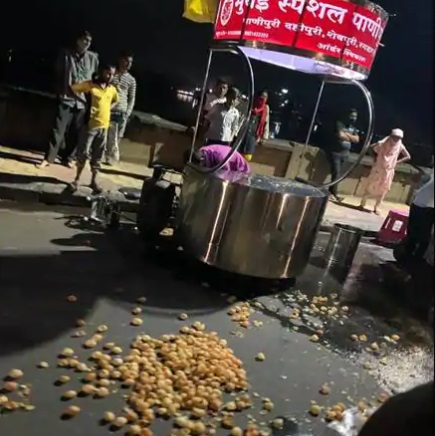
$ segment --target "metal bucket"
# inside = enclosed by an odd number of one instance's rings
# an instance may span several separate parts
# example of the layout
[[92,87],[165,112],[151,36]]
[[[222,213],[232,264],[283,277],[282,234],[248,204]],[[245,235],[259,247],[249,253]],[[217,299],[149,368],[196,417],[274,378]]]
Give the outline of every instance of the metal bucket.
[[360,242],[363,234],[363,231],[359,228],[342,224],[335,224],[332,230],[331,235],[326,248],[324,256],[324,261],[327,266],[349,267],[351,266]]

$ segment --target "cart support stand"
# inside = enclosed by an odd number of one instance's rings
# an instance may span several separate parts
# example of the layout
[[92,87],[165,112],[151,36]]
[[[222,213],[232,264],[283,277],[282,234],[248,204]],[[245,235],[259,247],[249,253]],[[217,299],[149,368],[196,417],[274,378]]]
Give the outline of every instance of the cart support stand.
[[202,88],[196,121],[195,129],[193,137],[190,154],[190,160],[191,162],[195,147],[196,139],[201,117],[210,70],[212,58],[214,52],[220,52],[231,53],[240,56],[244,63],[247,70],[249,80],[247,115],[242,125],[230,151],[221,163],[212,168],[205,168],[197,166],[191,166],[196,170],[203,173],[212,173],[218,171],[225,166],[239,148],[247,132],[250,120],[250,116],[253,105],[255,88],[254,87],[254,76],[252,66],[249,59],[239,47],[231,45],[226,46],[212,47],[209,51],[209,56]]
[[[302,158],[304,155],[310,140],[314,128],[315,122],[320,104],[324,89],[325,85],[325,80],[322,80],[319,90],[313,113],[312,116],[309,128],[304,145],[304,147],[302,153]],[[300,161],[297,172],[297,175],[299,175],[301,168],[303,160],[301,158]]]
[[211,48],[209,51],[207,64],[203,83],[201,91],[200,100],[198,106],[198,110],[195,125],[190,153],[189,158],[189,163],[192,159],[195,145],[197,139],[199,126],[201,118],[202,110],[204,103],[207,86],[211,65],[213,55],[213,51]]

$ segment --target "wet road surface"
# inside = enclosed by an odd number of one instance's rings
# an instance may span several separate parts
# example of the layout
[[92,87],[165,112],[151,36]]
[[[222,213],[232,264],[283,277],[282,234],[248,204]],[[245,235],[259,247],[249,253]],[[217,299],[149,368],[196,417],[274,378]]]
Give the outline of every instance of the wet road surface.
[[[325,273],[320,261],[326,236],[320,235],[310,266],[292,289],[256,297],[252,303],[255,308],[249,329],[240,328],[226,312],[235,303],[229,296],[249,293],[252,283],[243,286],[229,277],[216,279],[215,274],[185,260],[181,253],[166,252],[146,257],[131,228],[108,235],[91,229],[76,218],[77,210],[15,210],[6,208],[0,211],[0,375],[5,375],[12,367],[25,371],[23,381],[32,385],[31,400],[37,409],[0,416],[0,434],[14,436],[100,435],[109,433],[98,423],[105,410],[120,412],[125,405],[121,392],[102,400],[80,399],[82,412],[75,420],[63,421],[58,418],[66,406],[60,399],[62,390],[52,383],[66,371],[56,367],[58,353],[67,346],[73,348],[83,362],[90,353],[80,348],[83,340],[71,337],[77,319],[85,319],[90,333],[101,323],[109,327],[104,340],[116,342],[125,350],[138,333],[144,332],[153,337],[176,333],[181,326],[200,321],[226,339],[247,370],[252,392],[271,398],[276,408],[265,416],[259,414],[260,406],[248,413],[265,423],[280,415],[290,419],[284,431],[274,431],[274,435],[322,435],[326,425],[321,418],[311,418],[307,413],[312,400],[324,406],[342,402],[350,406],[363,398],[376,398],[382,391],[400,391],[430,379],[433,373],[432,339],[422,326],[408,317],[383,294],[375,248],[366,244],[362,245],[353,268],[342,283],[338,272]],[[131,311],[140,297],[147,297],[141,328],[130,327]],[[170,434],[168,423],[157,421],[153,428],[156,435],[165,436]],[[319,387],[325,383],[331,384],[331,393],[327,396],[319,395]],[[37,369],[37,363],[46,360],[50,369]],[[254,357],[261,352],[266,356],[265,362],[257,362]],[[350,335],[367,336],[366,341],[354,341]],[[190,318],[183,322],[176,318],[183,311]],[[78,375],[69,388],[78,388],[80,384]],[[78,298],[73,304],[66,299],[71,293]],[[240,426],[246,424],[246,414],[240,414]],[[354,303],[362,304],[371,311],[358,307]],[[379,345],[379,350],[371,348],[372,343]],[[328,300],[312,299],[324,295]],[[401,338],[396,341],[391,338],[396,334]],[[230,434],[227,429],[217,434]]]

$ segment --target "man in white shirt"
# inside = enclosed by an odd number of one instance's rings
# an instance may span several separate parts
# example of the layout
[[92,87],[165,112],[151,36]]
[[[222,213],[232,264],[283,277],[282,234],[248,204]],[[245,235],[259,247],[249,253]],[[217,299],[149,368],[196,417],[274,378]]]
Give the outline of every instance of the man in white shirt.
[[205,122],[206,132],[205,136],[206,140],[206,145],[216,144],[221,145],[230,145],[238,131],[240,120],[240,113],[237,108],[240,98],[240,91],[236,88],[231,88],[226,95],[226,101],[223,103],[218,103],[213,106],[205,117]]
[[410,208],[406,240],[405,239],[404,255],[415,260],[422,260],[426,253],[429,243],[434,223],[434,170],[432,169],[430,180],[417,190]]
[[204,116],[217,104],[222,104],[226,102],[226,96],[228,92],[229,88],[228,82],[224,79],[220,78],[217,81],[212,93],[206,94],[204,107],[203,108]]

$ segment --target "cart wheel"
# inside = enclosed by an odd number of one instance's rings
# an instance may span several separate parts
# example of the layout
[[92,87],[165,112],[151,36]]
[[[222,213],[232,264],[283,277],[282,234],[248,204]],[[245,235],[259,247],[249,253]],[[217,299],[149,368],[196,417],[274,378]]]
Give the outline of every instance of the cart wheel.
[[142,189],[137,218],[137,226],[140,234],[146,243],[152,243],[156,241],[161,231],[167,226],[172,214],[172,208],[175,195],[175,186],[169,182],[162,180],[149,179],[144,182]]

